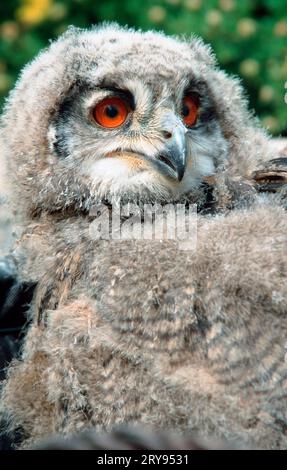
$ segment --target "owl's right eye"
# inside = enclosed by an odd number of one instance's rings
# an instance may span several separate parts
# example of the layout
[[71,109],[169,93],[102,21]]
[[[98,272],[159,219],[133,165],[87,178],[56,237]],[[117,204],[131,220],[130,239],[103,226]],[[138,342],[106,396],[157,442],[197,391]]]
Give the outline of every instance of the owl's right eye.
[[124,124],[131,109],[128,103],[123,99],[119,97],[111,97],[105,99],[96,105],[93,110],[93,116],[96,122],[101,126],[107,128],[115,128],[120,126]]

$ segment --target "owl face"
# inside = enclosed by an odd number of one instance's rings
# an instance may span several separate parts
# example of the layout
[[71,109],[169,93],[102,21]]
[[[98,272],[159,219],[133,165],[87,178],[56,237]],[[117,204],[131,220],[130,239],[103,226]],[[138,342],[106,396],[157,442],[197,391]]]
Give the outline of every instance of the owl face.
[[[96,48],[83,65],[78,60],[76,77],[52,119],[48,133],[50,149],[55,161],[65,168],[76,169],[78,175],[96,198],[112,201],[121,199],[130,200],[166,200],[175,199],[197,187],[204,176],[212,174],[226,152],[227,145],[220,129],[212,97],[204,80],[195,75],[187,46],[183,44],[173,51],[174,44],[168,39],[157,42],[155,37],[137,33],[129,42],[129,34],[106,32],[106,39],[101,46],[101,58]],[[95,33],[83,37],[89,48],[95,39]]]
[[239,99],[238,86],[217,69],[214,59],[208,48],[198,39],[183,41],[152,32],[142,33],[112,25],[85,31],[72,29],[36,58],[23,72],[8,102],[3,119],[7,158],[19,191],[18,200],[23,201],[24,211],[58,211],[66,208],[87,209],[100,200],[117,201],[172,202],[191,192],[201,184],[205,176],[213,174],[226,160],[230,142],[240,125],[238,118],[244,111],[244,105]]

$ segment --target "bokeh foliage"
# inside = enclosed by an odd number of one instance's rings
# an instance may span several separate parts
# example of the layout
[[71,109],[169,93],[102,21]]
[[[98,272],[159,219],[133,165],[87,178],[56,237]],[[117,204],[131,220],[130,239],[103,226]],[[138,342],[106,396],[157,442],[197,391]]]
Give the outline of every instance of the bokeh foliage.
[[5,97],[13,85],[22,66],[33,58],[39,50],[47,45],[49,40],[62,33],[71,24],[82,27],[104,21],[117,21],[122,24],[139,27],[145,30],[151,28],[163,30],[169,34],[195,33],[201,36],[212,45],[223,68],[232,74],[240,75],[249,94],[251,105],[272,133],[287,135],[287,104],[284,100],[284,96],[287,91],[285,87],[287,79],[287,2],[283,0],[65,0],[1,0],[0,5],[0,104],[1,108]]

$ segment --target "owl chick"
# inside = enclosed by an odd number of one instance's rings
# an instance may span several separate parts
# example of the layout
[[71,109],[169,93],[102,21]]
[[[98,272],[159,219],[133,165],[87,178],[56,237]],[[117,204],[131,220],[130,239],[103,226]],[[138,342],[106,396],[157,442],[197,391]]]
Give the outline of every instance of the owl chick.
[[[12,196],[22,230],[14,251],[21,281],[38,283],[30,313],[31,320],[22,354],[9,368],[2,392],[2,409],[11,429],[21,426],[25,447],[52,433],[68,435],[91,426],[107,430],[118,424],[143,424],[243,442],[259,448],[286,448],[286,367],[284,343],[286,336],[286,243],[287,221],[283,197],[259,196],[254,191],[248,200],[232,190],[231,181],[251,180],[274,155],[269,151],[268,138],[248,111],[240,83],[219,70],[211,51],[199,39],[181,40],[152,32],[142,33],[112,25],[86,30],[71,29],[25,69],[9,99],[2,121],[2,146],[8,162],[13,191]],[[90,229],[94,207],[101,202],[109,208],[130,202],[141,204],[187,202],[198,203],[199,209],[206,204],[206,184],[211,178],[215,180],[214,201],[222,213],[198,216],[198,242],[196,252],[180,252],[176,241],[165,240],[161,242],[98,240],[92,239]]]

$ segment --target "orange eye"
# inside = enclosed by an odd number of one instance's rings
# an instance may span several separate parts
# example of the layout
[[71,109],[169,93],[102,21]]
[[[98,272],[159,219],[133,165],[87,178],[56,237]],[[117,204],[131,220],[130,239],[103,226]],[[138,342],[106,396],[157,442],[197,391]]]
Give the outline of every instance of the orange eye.
[[189,127],[193,126],[196,122],[198,115],[198,109],[199,105],[197,100],[189,96],[186,96],[183,101],[182,112],[183,119],[185,124]]
[[108,128],[115,128],[121,126],[125,122],[128,115],[130,109],[126,101],[118,97],[113,97],[105,99],[95,106],[93,112],[93,116],[97,123],[102,126]]

